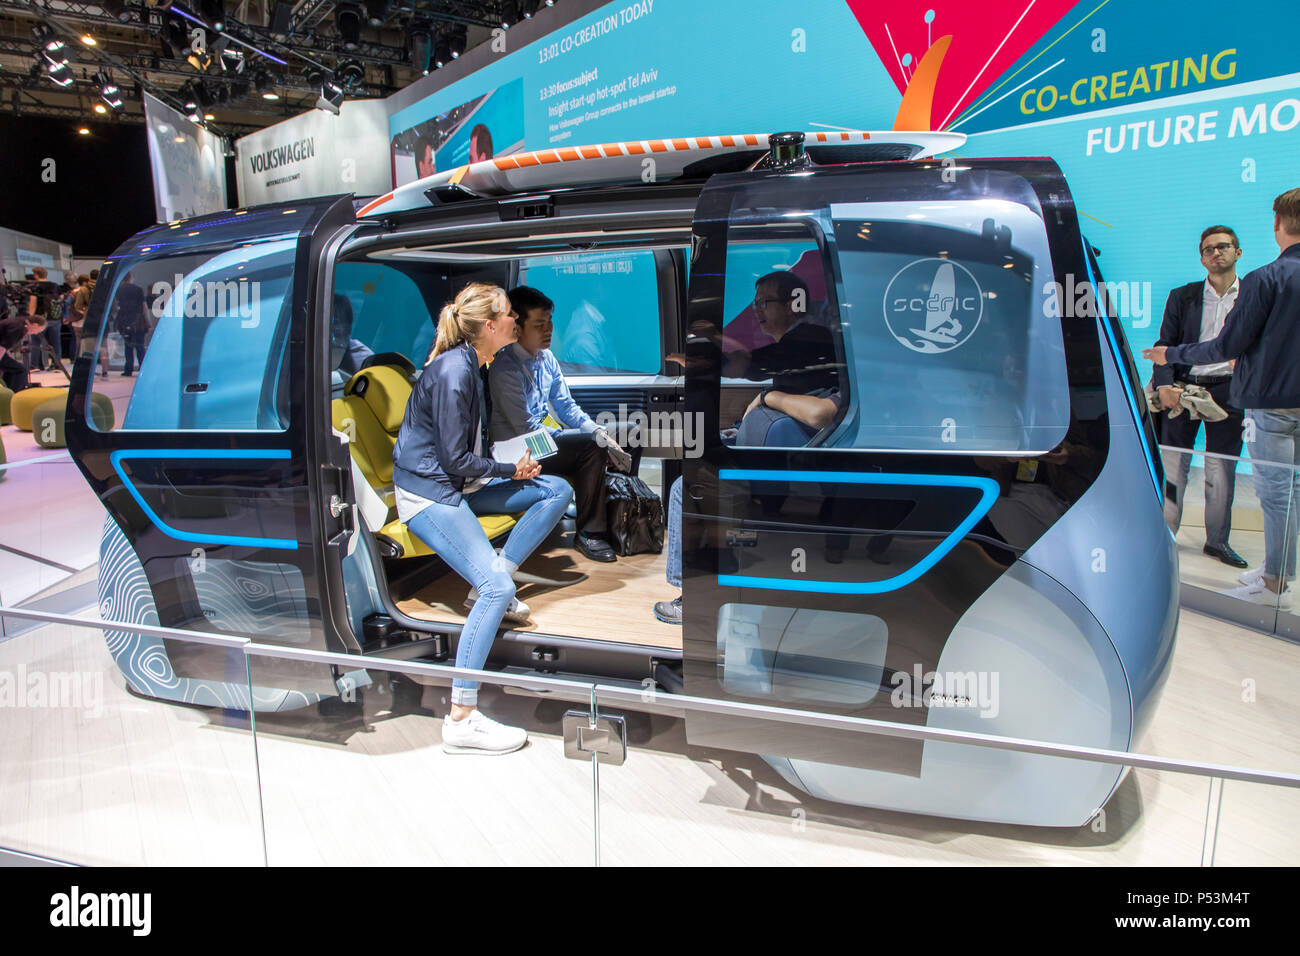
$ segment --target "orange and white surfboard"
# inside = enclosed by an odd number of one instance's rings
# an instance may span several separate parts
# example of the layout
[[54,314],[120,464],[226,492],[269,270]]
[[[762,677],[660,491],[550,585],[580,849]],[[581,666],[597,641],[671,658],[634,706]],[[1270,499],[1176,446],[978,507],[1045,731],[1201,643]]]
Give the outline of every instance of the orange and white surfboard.
[[[623,182],[668,181],[679,176],[687,165],[727,153],[767,151],[769,134],[741,134],[632,141],[576,146],[564,146],[503,156],[443,171],[404,185],[360,208],[357,216],[378,216],[430,205],[427,190],[454,182],[481,196],[495,196],[555,188]],[[959,148],[966,142],[964,133],[890,131],[818,131],[805,133],[805,147],[860,146],[865,143],[906,145],[913,149],[908,159],[924,158]]]

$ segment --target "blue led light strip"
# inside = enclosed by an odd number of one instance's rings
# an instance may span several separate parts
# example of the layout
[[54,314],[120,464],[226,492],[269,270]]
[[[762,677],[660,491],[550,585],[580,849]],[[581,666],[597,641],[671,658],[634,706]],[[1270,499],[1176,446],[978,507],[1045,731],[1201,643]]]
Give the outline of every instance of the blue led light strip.
[[999,492],[998,483],[990,477],[893,473],[833,472],[781,470],[721,469],[718,476],[723,480],[750,481],[774,481],[968,488],[980,490],[982,494],[979,501],[967,516],[940,544],[918,563],[896,577],[874,582],[844,582],[809,580],[794,580],[742,575],[718,575],[719,585],[806,592],[848,594],[880,594],[899,589],[919,579],[950,551],[990,509]]
[[247,450],[240,451],[217,449],[136,449],[115,451],[110,454],[110,462],[130,494],[155,526],[169,536],[178,540],[200,544],[233,545],[283,550],[297,550],[297,540],[278,538],[263,538],[234,535],[202,534],[181,531],[170,526],[154,511],[124,472],[120,462],[125,459],[140,459],[173,461],[184,460],[290,460],[291,454],[287,449]]
[[1120,352],[1111,327],[1111,323],[1107,314],[1103,314],[1104,304],[1097,292],[1097,281],[1092,269],[1092,263],[1085,254],[1085,261],[1094,292],[1094,300],[1098,308],[1097,320],[1105,332],[1121,389],[1126,398],[1130,412],[1137,430],[1139,443],[1143,450],[1150,476],[1156,491],[1157,498],[1163,507],[1164,499],[1164,492],[1156,473],[1155,467],[1147,441],[1140,414],[1137,408]]

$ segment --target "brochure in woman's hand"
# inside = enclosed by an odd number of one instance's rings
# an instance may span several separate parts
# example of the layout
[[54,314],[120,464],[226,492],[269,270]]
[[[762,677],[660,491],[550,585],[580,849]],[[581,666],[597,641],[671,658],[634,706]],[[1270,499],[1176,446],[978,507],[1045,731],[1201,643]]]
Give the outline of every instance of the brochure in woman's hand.
[[541,460],[557,453],[558,449],[550,432],[545,429],[539,429],[491,445],[492,457],[497,461],[507,463],[515,463],[522,457],[525,451],[529,452],[534,460]]

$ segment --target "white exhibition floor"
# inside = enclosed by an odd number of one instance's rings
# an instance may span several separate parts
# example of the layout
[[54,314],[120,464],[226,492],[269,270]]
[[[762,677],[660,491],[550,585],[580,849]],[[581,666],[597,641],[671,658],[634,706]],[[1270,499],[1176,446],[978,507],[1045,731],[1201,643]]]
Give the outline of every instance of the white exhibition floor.
[[[262,863],[262,818],[270,864],[342,865],[589,864],[593,858],[592,776],[589,764],[564,758],[559,718],[571,704],[484,692],[485,711],[530,729],[531,744],[517,754],[495,757],[449,757],[439,748],[444,691],[426,687],[419,712],[394,714],[374,686],[365,692],[365,715],[327,723],[311,712],[257,718],[256,742],[245,715],[140,700],[126,693],[97,629],[46,626],[0,644],[0,668],[102,674],[101,707],[0,708],[4,772],[0,779],[0,846],[77,862],[155,865]],[[1207,778],[1141,770],[1130,773],[1106,808],[1105,828],[1050,829],[971,823],[843,806],[812,799],[787,785],[756,756],[690,748],[676,719],[630,714],[628,763],[600,770],[600,835],[603,864],[974,864],[1199,865],[1211,782]],[[1184,612],[1176,661],[1143,752],[1293,771],[1299,766],[1296,648],[1283,641]],[[1294,825],[1300,791],[1228,781],[1218,819],[1216,864],[1285,865],[1300,861],[1300,835]],[[1239,683],[1246,673],[1258,679],[1254,701],[1243,701]]]
[[[591,765],[564,758],[559,719],[571,704],[484,691],[485,711],[529,728],[532,743],[520,753],[497,758],[447,756],[439,748],[444,690],[427,687],[417,712],[392,713],[377,686],[365,691],[363,715],[325,722],[314,711],[258,718],[255,739],[247,715],[147,701],[128,694],[97,629],[9,622],[0,641],[0,672],[75,673],[101,694],[99,707],[0,706],[0,847],[84,863],[163,865],[262,864],[282,864],[589,864],[593,858],[593,793]],[[757,757],[689,747],[678,719],[630,714],[628,763],[600,769],[600,849],[605,864],[973,864],[1196,865],[1201,862],[1211,784],[1208,778],[1141,770],[1130,773],[1107,807],[1104,828],[1049,829],[980,824],[842,806],[812,799],[787,785]],[[1174,665],[1152,727],[1137,749],[1146,754],[1300,773],[1300,646],[1183,610]],[[0,484],[0,601],[56,601],[93,581],[103,511],[70,461],[14,467]],[[1300,790],[1227,782],[1213,847],[1216,864],[1293,864],[1300,860]],[[10,463],[51,454],[11,427],[0,429]],[[1199,564],[1200,529],[1188,526],[1180,537],[1184,562]],[[1253,530],[1243,527],[1232,543],[1246,555]],[[1227,576],[1206,563],[1206,584]],[[93,595],[80,612],[94,614]]]

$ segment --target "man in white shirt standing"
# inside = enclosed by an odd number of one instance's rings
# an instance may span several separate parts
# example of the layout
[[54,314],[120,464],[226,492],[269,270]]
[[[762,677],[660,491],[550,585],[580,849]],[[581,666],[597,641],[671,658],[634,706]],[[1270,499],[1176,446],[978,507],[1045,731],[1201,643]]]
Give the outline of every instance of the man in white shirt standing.
[[[1236,233],[1228,226],[1216,225],[1203,230],[1199,250],[1206,278],[1173,290],[1168,297],[1157,346],[1172,346],[1209,341],[1217,338],[1236,300],[1239,287],[1236,266],[1242,254]],[[1234,362],[1226,361],[1200,365],[1156,365],[1154,375],[1164,413],[1161,435],[1163,445],[1192,449],[1202,421],[1192,419],[1186,409],[1178,417],[1169,417],[1169,410],[1178,408],[1183,386],[1190,384],[1205,387],[1217,404],[1229,413],[1226,420],[1205,423],[1207,452],[1237,457],[1241,456],[1243,437],[1243,412],[1228,402]],[[1233,567],[1244,568],[1249,565],[1229,546],[1236,463],[1232,458],[1204,458],[1206,543],[1203,552]],[[1172,532],[1179,531],[1191,455],[1164,451],[1166,477],[1165,518]]]

